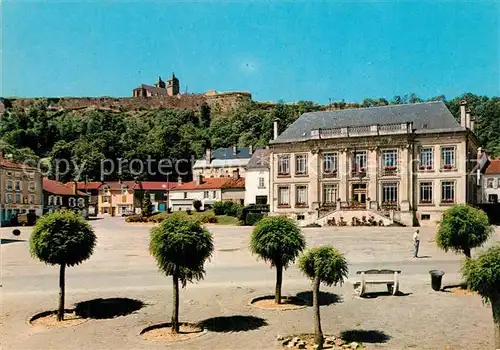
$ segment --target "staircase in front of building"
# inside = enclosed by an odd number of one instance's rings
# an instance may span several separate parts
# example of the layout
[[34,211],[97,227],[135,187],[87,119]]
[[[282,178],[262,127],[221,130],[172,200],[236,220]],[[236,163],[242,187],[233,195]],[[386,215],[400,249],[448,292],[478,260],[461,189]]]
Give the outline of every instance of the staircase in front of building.
[[378,206],[376,202],[366,203],[357,203],[339,202],[334,206],[320,206],[320,215],[314,222],[322,226],[387,226],[395,224],[398,225],[405,226],[398,218],[396,213],[398,209],[396,206],[392,207],[388,206],[381,211],[378,210]]

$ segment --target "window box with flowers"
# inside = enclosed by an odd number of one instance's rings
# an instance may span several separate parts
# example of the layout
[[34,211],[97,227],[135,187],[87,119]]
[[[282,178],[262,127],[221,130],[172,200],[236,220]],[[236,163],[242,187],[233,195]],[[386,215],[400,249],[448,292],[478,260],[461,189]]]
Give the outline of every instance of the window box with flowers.
[[419,168],[420,171],[432,170],[433,168],[433,166],[431,165],[420,165]]
[[455,170],[454,165],[450,164],[444,164],[443,166],[443,170],[446,171],[450,171]]
[[296,208],[306,208],[308,207],[307,203],[303,202],[297,202],[295,205]]
[[441,204],[450,205],[450,204],[454,204],[455,202],[455,200],[453,199],[442,199],[441,202]]
[[291,177],[290,173],[280,172],[282,173],[278,173],[278,178],[284,178]]
[[279,203],[277,207],[280,208],[290,208],[291,206],[287,203]]

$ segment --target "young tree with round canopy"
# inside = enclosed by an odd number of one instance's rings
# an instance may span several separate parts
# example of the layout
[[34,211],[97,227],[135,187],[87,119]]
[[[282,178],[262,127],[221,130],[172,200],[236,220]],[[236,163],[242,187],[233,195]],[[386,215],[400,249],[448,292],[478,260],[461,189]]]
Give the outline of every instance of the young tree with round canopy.
[[454,206],[445,211],[441,220],[436,237],[437,246],[445,251],[451,250],[458,253],[462,251],[467,258],[471,258],[471,249],[482,246],[486,242],[492,231],[488,217],[484,211],[465,204]]
[[319,298],[319,292],[320,282],[328,286],[335,285],[338,283],[342,284],[348,276],[348,265],[344,255],[331,245],[327,245],[309,249],[299,257],[299,267],[302,272],[312,280],[313,304],[315,325],[314,326],[314,335],[315,343],[318,347],[318,349],[322,349],[324,339],[321,324]]
[[156,260],[158,268],[167,276],[172,276],[173,284],[173,310],[171,324],[171,329],[173,333],[179,333],[179,281],[184,289],[187,282],[191,282],[203,279],[205,273],[204,266],[206,260],[210,258],[213,252],[213,239],[211,233],[203,228],[198,221],[179,215],[172,215],[151,230],[149,251]]
[[30,237],[30,251],[32,256],[37,258],[43,262],[50,265],[60,265],[59,284],[60,289],[59,296],[59,305],[57,315],[57,320],[61,322],[64,318],[65,288],[65,268],[75,266],[86,260],[92,255],[97,239],[92,227],[80,216],[71,211],[64,210],[59,212],[45,215],[38,220]]
[[476,259],[465,259],[462,268],[462,274],[469,288],[474,291],[480,294],[485,302],[490,303],[492,307],[494,324],[494,329],[495,349],[500,349],[500,243],[479,255]]
[[252,253],[258,255],[267,262],[271,262],[271,267],[276,267],[275,303],[280,304],[281,300],[282,280],[283,270],[288,268],[295,260],[304,249],[306,245],[305,239],[300,229],[293,220],[283,216],[268,216],[258,222],[251,235],[250,249]]

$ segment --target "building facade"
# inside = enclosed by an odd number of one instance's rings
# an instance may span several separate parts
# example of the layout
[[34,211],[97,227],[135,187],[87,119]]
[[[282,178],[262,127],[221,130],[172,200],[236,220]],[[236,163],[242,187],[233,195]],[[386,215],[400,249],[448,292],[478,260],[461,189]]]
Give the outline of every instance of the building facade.
[[482,203],[499,203],[500,195],[500,159],[495,159],[490,161],[483,176],[482,183],[483,188],[482,195]]
[[247,166],[245,177],[245,205],[254,204],[269,204],[270,185],[269,168],[269,149],[257,149],[253,154]]
[[119,216],[130,213],[134,211],[134,192],[133,188],[136,182],[132,181],[113,181],[111,182],[103,182],[99,189],[98,203],[99,213],[102,215]]
[[175,189],[170,192],[170,199],[172,211],[183,210],[194,210],[193,203],[196,200],[202,201],[202,210],[210,208],[215,202],[222,201],[231,201],[240,204],[244,204],[245,192],[245,179],[240,177],[236,169],[231,178],[224,177],[220,178],[204,178],[200,175],[196,175],[196,180],[188,183],[179,183]]
[[442,102],[425,103],[323,112],[305,113],[278,137],[271,142],[270,153],[271,201],[271,213],[289,215],[305,225],[314,222],[324,225],[344,221],[348,224],[369,217],[385,225],[395,221],[407,225],[435,223],[440,220],[443,211],[451,205],[461,203],[477,203],[477,179],[475,175],[478,142],[471,127],[473,123],[464,102],[461,106],[461,124],[457,121]]
[[64,209],[71,210],[81,215],[82,217],[87,218],[89,210],[88,211],[89,196],[85,193],[78,190],[76,183],[67,183],[67,184],[44,178],[43,181],[44,206],[43,213],[52,213]]
[[158,81],[154,86],[143,84],[133,90],[132,95],[134,97],[149,97],[168,96],[172,97],[178,95],[180,92],[180,85],[179,80],[173,72],[171,78],[165,83],[159,76]]
[[152,212],[164,212],[169,210],[172,206],[170,202],[170,191],[174,190],[177,185],[177,182],[167,182],[145,181],[141,181],[134,184],[134,202],[135,210],[136,214],[140,214],[142,210],[142,206],[145,194],[146,195],[147,193],[150,197],[152,205]]
[[227,148],[220,148],[214,151],[210,149],[206,149],[204,157],[196,161],[193,167],[193,176],[201,175],[206,179],[211,178],[232,177],[234,171],[238,171],[240,176],[244,177],[245,175],[246,168],[254,152],[254,147],[240,147],[234,146]]
[[88,216],[97,216],[99,209],[98,205],[99,197],[99,190],[102,184],[101,182],[78,182],[77,185],[78,190],[88,195]]
[[0,225],[5,226],[10,225],[18,214],[27,213],[32,213],[38,216],[43,215],[43,205],[42,198],[43,192],[41,172],[36,168],[29,167],[3,158],[3,151],[0,150]]

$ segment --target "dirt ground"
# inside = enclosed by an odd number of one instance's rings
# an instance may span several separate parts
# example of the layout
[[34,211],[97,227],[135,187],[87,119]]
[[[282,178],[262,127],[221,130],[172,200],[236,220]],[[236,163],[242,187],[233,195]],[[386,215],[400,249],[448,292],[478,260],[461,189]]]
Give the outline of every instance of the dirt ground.
[[[36,313],[57,307],[58,269],[33,260],[28,251],[29,228],[23,228],[20,240],[14,240],[9,229],[0,229],[2,240],[1,250],[2,276],[1,345],[3,349],[277,349],[276,335],[309,333],[313,330],[310,283],[293,265],[284,273],[283,294],[302,298],[309,304],[306,308],[286,311],[266,310],[249,305],[251,298],[273,294],[275,273],[266,263],[252,256],[247,249],[250,227],[211,227],[215,241],[215,254],[206,267],[206,279],[181,290],[180,320],[200,324],[208,331],[206,335],[176,343],[146,340],[139,334],[145,327],[169,321],[172,308],[171,279],[160,274],[148,252],[149,227],[127,226],[119,217],[92,222],[99,239],[94,255],[80,266],[67,269],[66,308],[76,308],[88,321],[74,326],[56,328],[34,327],[27,321]],[[411,228],[346,228],[304,229],[308,245],[333,244],[345,253],[350,264],[349,279],[341,286],[323,287],[321,315],[324,333],[347,334],[368,348],[407,349],[489,349],[493,343],[493,327],[490,307],[483,304],[479,296],[432,291],[428,270],[439,268],[446,272],[443,284],[459,283],[460,256],[440,251],[435,247],[433,228],[421,228],[421,259],[412,258]],[[381,267],[401,269],[401,296],[390,296],[380,293],[361,299],[354,293],[353,284],[357,279],[356,270]],[[497,228],[487,247],[499,241],[500,232]],[[370,291],[381,291],[385,288],[374,286]]]

